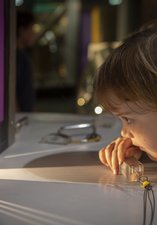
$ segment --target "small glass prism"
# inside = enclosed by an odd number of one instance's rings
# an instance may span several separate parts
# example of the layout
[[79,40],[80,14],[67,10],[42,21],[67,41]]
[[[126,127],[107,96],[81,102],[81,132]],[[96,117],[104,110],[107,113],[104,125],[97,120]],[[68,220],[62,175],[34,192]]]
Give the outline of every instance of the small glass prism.
[[122,164],[120,167],[120,174],[124,175],[128,180],[128,181],[132,182],[134,181],[138,181],[140,176],[142,176],[144,173],[144,166],[141,162],[136,159],[132,157],[131,158],[127,158]]

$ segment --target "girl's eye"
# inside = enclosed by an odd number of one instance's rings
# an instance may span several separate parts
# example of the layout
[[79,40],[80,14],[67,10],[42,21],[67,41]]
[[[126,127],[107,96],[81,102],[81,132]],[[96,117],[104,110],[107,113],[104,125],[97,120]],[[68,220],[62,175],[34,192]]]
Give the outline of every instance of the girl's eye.
[[132,119],[130,119],[126,117],[121,117],[123,121],[127,122],[127,124],[131,124],[132,123]]

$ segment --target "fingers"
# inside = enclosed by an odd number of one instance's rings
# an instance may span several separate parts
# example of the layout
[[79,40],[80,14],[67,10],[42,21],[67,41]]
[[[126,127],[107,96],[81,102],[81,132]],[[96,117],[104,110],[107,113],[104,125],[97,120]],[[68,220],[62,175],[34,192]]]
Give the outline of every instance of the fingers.
[[99,158],[101,162],[105,165],[110,167],[114,174],[118,174],[119,170],[119,167],[123,162],[126,158],[130,157],[134,157],[137,159],[139,159],[141,155],[141,151],[137,146],[133,146],[132,143],[131,139],[127,138],[120,138],[122,137],[118,138],[110,144],[104,148],[102,148],[99,152]]
[[112,150],[112,154],[111,163],[112,161],[111,168],[112,170],[115,175],[118,174],[119,170],[119,166],[118,162],[117,151],[115,147],[113,151]]
[[117,154],[117,148],[120,142],[121,142],[121,138],[116,139],[114,142],[113,142],[107,146],[105,147],[107,148],[102,148],[99,152],[99,158],[102,163],[110,167],[112,170],[114,174],[118,174],[119,164]]
[[119,165],[121,165],[126,157],[126,149],[128,149],[131,145],[132,147],[132,144],[131,139],[127,138],[125,139],[123,138],[117,147],[117,154]]
[[111,143],[110,146],[109,144],[105,150],[105,156],[107,164],[112,168],[112,156],[113,158],[112,153],[113,152],[115,145],[115,143]]
[[99,150],[99,158],[102,163],[103,164],[107,166],[108,166],[105,155],[105,148],[101,148],[103,149]]
[[127,148],[125,153],[126,157],[126,158],[133,157],[137,159],[138,160],[139,160],[142,154],[142,152],[139,147],[135,146],[130,146],[132,147]]
[[102,163],[107,166],[111,166],[110,160],[108,160],[112,157],[112,153],[111,155],[114,145],[114,143],[111,143],[111,144],[103,148],[99,151],[99,158]]

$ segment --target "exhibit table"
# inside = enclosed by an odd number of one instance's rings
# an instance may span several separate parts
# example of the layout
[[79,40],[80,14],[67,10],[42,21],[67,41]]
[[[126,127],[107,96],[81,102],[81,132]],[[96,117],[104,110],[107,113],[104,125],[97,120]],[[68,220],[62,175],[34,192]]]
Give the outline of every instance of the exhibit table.
[[[16,119],[18,120],[24,117],[28,120],[17,130],[14,144],[0,154],[0,224],[3,225],[127,225],[142,225],[143,219],[143,189],[138,182],[130,182],[122,175],[113,175],[111,171],[100,163],[98,157],[98,150],[107,144],[119,135],[121,126],[120,122],[112,116],[107,114],[99,116],[91,116],[68,114],[59,114],[35,113],[33,114],[19,114]],[[56,134],[61,128],[78,124],[94,124],[95,132],[102,138],[98,141],[94,141],[79,143],[84,134],[86,136],[91,133],[90,126],[88,130],[81,129],[79,135],[77,129],[70,130],[71,134],[77,141],[65,143],[50,143],[51,134]],[[157,189],[156,188],[157,167],[155,162],[148,161],[144,162],[145,172],[152,182],[156,200]],[[148,203],[147,217],[148,221],[150,217],[150,207]],[[157,212],[155,212],[154,225],[156,224],[157,218]],[[65,133],[70,132],[65,129]]]

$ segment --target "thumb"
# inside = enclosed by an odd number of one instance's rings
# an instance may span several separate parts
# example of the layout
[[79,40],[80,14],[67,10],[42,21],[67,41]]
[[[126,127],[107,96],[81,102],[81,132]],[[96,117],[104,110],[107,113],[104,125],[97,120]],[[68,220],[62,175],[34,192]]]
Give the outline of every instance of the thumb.
[[142,152],[139,147],[135,146],[131,146],[126,150],[125,157],[126,158],[128,158],[133,157],[137,159],[138,160],[139,160],[142,154]]

